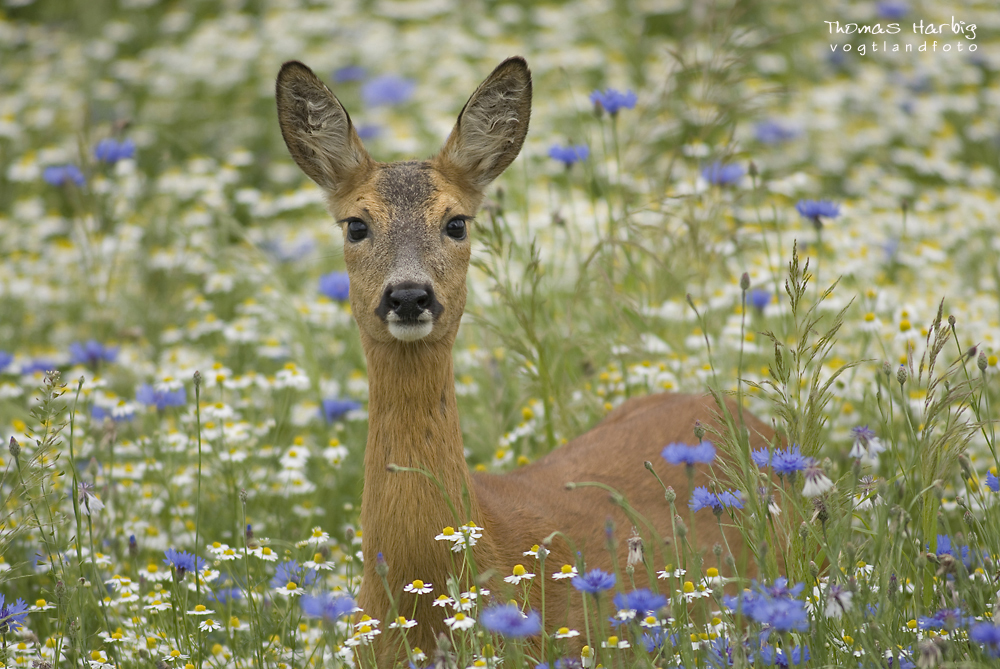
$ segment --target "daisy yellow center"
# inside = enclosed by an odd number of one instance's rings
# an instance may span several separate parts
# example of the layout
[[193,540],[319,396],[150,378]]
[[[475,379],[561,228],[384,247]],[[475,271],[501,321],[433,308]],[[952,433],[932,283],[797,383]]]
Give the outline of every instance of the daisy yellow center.
[[323,557],[321,553],[315,553],[313,557],[313,562],[319,563],[324,561]]
[[363,634],[371,633],[372,629],[369,625],[365,625],[360,628],[360,633]]
[[694,592],[694,584],[690,581],[685,581],[683,585],[683,591],[686,593],[690,593]]
[[719,575],[718,569],[713,567],[708,569],[707,568],[706,574],[708,578],[717,578]]
[[717,617],[713,617],[711,623],[714,627],[722,623],[721,619]]
[[608,645],[616,645],[620,642],[617,636],[609,636],[608,639]]
[[513,567],[513,575],[520,577],[520,576],[524,576],[527,572],[523,565],[518,564]]
[[420,589],[424,588],[424,582],[418,579],[413,581],[412,585],[414,589]]
[[561,568],[561,573],[566,574],[572,573],[573,566],[572,568],[572,566],[568,564],[564,564]]
[[180,650],[175,649],[170,651],[170,656],[175,658],[179,657],[181,654]]
[[558,634],[562,635],[566,635],[570,632],[568,627],[562,627],[558,629]]
[[200,605],[196,605],[194,610],[197,612],[203,612],[207,610],[205,605],[198,604]]
[[645,620],[646,624],[652,625],[656,624],[656,618],[652,616],[647,616]]
[[95,650],[91,652],[91,656],[92,660],[97,661],[99,661],[98,662],[102,660],[101,651],[100,651]]
[[293,582],[289,581],[285,586],[287,590],[293,590],[297,588],[297,586],[295,582]]
[[397,623],[400,625],[404,625],[407,623],[407,619],[403,616],[399,616],[397,619]]
[[448,526],[443,529],[442,534],[445,536],[453,536],[455,533],[454,527]]
[[988,366],[996,366],[998,362],[998,356],[996,355],[988,355],[987,360]]
[[221,543],[216,541],[212,543],[213,548],[217,549],[221,548]]
[[322,536],[323,532],[320,528],[315,528],[312,533],[312,536],[317,538]]
[[38,608],[44,607],[48,604],[47,603],[45,599],[38,599],[35,604]]
[[240,621],[237,616],[232,616],[229,621],[230,627],[239,627],[240,625]]
[[911,324],[909,320],[903,319],[899,324],[899,328],[901,332],[905,332],[911,329]]
[[462,613],[460,612],[455,615],[455,620],[458,621],[463,621],[466,616]]
[[111,638],[116,640],[120,640],[123,638],[123,634],[119,631],[115,631],[111,636]]
[[262,550],[262,555],[270,555],[272,554],[272,550],[268,547],[263,547]]

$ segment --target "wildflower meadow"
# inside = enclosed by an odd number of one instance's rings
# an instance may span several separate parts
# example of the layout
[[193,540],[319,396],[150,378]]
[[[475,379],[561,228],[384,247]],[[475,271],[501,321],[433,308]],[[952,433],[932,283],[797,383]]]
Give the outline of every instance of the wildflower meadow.
[[[91,0],[0,0],[0,598],[0,659],[5,667],[265,668],[371,666],[374,643],[398,643],[402,667],[903,667],[994,667],[1000,660],[1000,486],[995,422],[1000,402],[1000,6],[992,0],[547,0]],[[473,247],[466,310],[454,349],[455,384],[467,462],[473,471],[505,473],[527,465],[593,426],[627,399],[660,392],[709,393],[718,401],[719,429],[698,427],[634,474],[638,482],[668,471],[711,471],[713,480],[684,497],[664,487],[673,522],[659,547],[594,513],[611,546],[629,543],[629,561],[611,571],[553,560],[541,535],[509,574],[477,573],[469,549],[489,531],[469,517],[436,531],[453,556],[450,579],[415,578],[404,591],[443,608],[447,630],[430,649],[406,641],[421,621],[411,610],[361,611],[356,602],[362,571],[361,485],[368,420],[368,372],[351,311],[341,229],[283,144],[275,111],[275,76],[285,60],[306,62],[341,99],[368,151],[379,161],[429,157],[442,145],[470,93],[499,62],[514,54],[527,59],[534,84],[530,129],[519,157],[494,184],[468,232]],[[553,626],[528,601],[535,594],[583,604],[586,624]],[[718,525],[737,528],[744,542],[701,551],[692,535]],[[744,412],[772,425],[777,436],[765,449],[747,446]],[[607,492],[628,508],[629,488]]]

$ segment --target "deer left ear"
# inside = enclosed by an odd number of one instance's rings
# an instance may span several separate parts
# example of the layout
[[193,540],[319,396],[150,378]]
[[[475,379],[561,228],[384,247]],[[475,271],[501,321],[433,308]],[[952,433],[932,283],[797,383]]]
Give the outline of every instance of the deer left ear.
[[476,90],[465,105],[445,145],[437,157],[445,170],[466,181],[472,187],[481,192],[512,163],[519,153],[528,130],[531,107],[532,87],[531,76],[526,61],[520,57],[513,57],[502,62]]

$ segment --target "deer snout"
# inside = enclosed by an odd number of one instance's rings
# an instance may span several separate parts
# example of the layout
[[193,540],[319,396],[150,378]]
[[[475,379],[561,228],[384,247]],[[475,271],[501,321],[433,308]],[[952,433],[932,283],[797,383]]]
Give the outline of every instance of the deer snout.
[[396,313],[402,322],[411,321],[416,321],[423,312],[428,309],[434,300],[433,288],[429,286],[423,286],[387,288],[383,299],[388,302],[388,310]]
[[380,303],[375,312],[387,325],[390,333],[397,339],[403,341],[414,341],[422,338],[432,331],[435,318],[443,311],[443,307],[435,296],[433,288],[430,284],[422,284],[414,282],[403,282],[385,287]]

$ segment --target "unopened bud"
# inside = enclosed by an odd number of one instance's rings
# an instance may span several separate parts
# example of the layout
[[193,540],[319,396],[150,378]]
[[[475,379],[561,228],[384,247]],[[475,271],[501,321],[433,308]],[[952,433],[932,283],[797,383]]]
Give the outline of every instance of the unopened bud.
[[19,459],[19,456],[21,449],[19,444],[15,438],[11,435],[8,446],[10,454],[14,459],[16,463]]
[[740,281],[740,287],[743,292],[745,292],[749,289],[750,285],[750,278],[748,273],[744,272],[741,276]]
[[887,377],[891,375],[891,369],[892,371],[891,365],[888,361],[884,361],[882,366],[882,370],[883,374]]
[[748,171],[750,178],[755,178],[759,172],[755,163],[752,159],[749,163]]
[[959,455],[958,460],[962,470],[964,478],[971,479],[973,475],[971,462],[968,456],[964,453]]
[[200,387],[202,380],[202,376],[199,371],[195,370],[193,377],[193,381],[196,388]]
[[723,546],[718,542],[713,545],[713,554],[716,558],[721,557],[723,550]]
[[908,377],[908,371],[905,365],[901,364],[897,371],[896,378],[898,382],[901,386],[907,381]]
[[809,529],[807,523],[803,521],[800,525],[799,532],[800,536],[804,541],[809,535]]
[[980,351],[977,360],[977,366],[980,371],[985,372],[988,365],[988,360],[985,351]]
[[686,526],[680,516],[675,516],[675,531],[677,535],[680,539],[684,539],[686,536],[688,531]]
[[380,551],[377,555],[375,569],[377,574],[381,577],[386,577],[388,573],[389,569],[388,565],[382,553]]
[[664,493],[665,499],[668,504],[672,504],[676,499],[676,494],[672,486],[667,486]]
[[694,434],[696,439],[701,442],[706,432],[705,428],[699,421],[695,421],[694,428]]
[[808,566],[808,570],[813,579],[817,579],[819,572],[819,567],[814,561],[810,561]]

